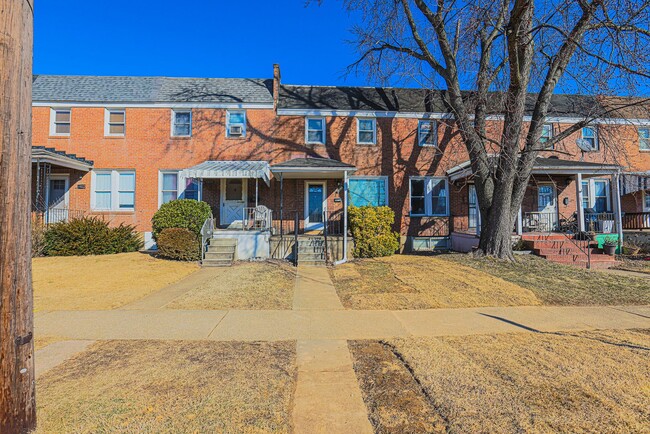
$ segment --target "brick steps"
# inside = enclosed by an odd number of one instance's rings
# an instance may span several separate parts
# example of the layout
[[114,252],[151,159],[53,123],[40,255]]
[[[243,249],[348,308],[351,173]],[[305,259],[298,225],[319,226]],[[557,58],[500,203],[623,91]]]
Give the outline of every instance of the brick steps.
[[[587,253],[569,239],[563,234],[523,234],[522,238],[533,252],[536,255],[556,263],[575,266],[582,268],[587,268],[588,260]],[[614,256],[605,255],[602,250],[597,247],[596,243],[589,243],[591,268],[609,268],[618,264]],[[587,246],[584,242],[580,246]]]

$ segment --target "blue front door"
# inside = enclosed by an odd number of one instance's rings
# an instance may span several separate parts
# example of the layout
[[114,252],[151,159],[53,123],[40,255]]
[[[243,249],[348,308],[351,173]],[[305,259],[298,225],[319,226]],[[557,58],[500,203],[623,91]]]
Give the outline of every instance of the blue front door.
[[309,227],[317,227],[322,226],[323,220],[323,205],[325,196],[324,185],[321,183],[309,183],[307,186],[307,204],[306,211],[307,217],[306,225]]

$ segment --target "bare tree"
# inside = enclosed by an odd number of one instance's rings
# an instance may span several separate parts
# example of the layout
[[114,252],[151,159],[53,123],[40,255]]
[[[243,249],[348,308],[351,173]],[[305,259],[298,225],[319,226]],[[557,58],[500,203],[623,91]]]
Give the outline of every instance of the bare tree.
[[[470,157],[482,221],[479,253],[512,260],[511,233],[538,153],[573,134],[599,117],[611,116],[641,101],[603,97],[621,94],[633,94],[638,85],[647,85],[650,77],[647,46],[650,42],[650,1],[631,0],[476,0],[471,2],[450,0],[344,0],[348,9],[360,13],[363,23],[353,29],[361,59],[352,68],[364,68],[372,77],[381,79],[405,77],[427,87],[444,89],[445,99]],[[553,108],[551,99],[559,86],[566,91],[594,96],[583,119],[565,126],[548,142],[540,143],[544,125]],[[502,128],[497,138],[486,133],[486,121],[496,113],[502,120]]]

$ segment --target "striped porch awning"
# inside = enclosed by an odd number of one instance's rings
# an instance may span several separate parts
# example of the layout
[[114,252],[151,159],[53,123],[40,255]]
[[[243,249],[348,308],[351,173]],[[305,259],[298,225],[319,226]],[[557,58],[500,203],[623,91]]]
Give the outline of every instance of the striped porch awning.
[[181,175],[187,178],[204,179],[231,178],[256,178],[261,179],[268,185],[270,185],[271,173],[269,164],[265,161],[215,161],[209,160],[195,166],[183,170]]

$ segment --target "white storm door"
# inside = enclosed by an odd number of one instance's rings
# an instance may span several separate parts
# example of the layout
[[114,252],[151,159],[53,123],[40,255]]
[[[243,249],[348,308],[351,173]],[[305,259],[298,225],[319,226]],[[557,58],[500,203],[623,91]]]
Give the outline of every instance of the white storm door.
[[236,222],[241,222],[243,219],[243,213],[247,203],[247,194],[248,186],[247,179],[221,179],[221,200],[220,225],[230,225]]
[[69,175],[50,175],[48,180],[46,196],[47,204],[47,222],[52,223],[62,221],[66,221],[68,217],[69,199]]

